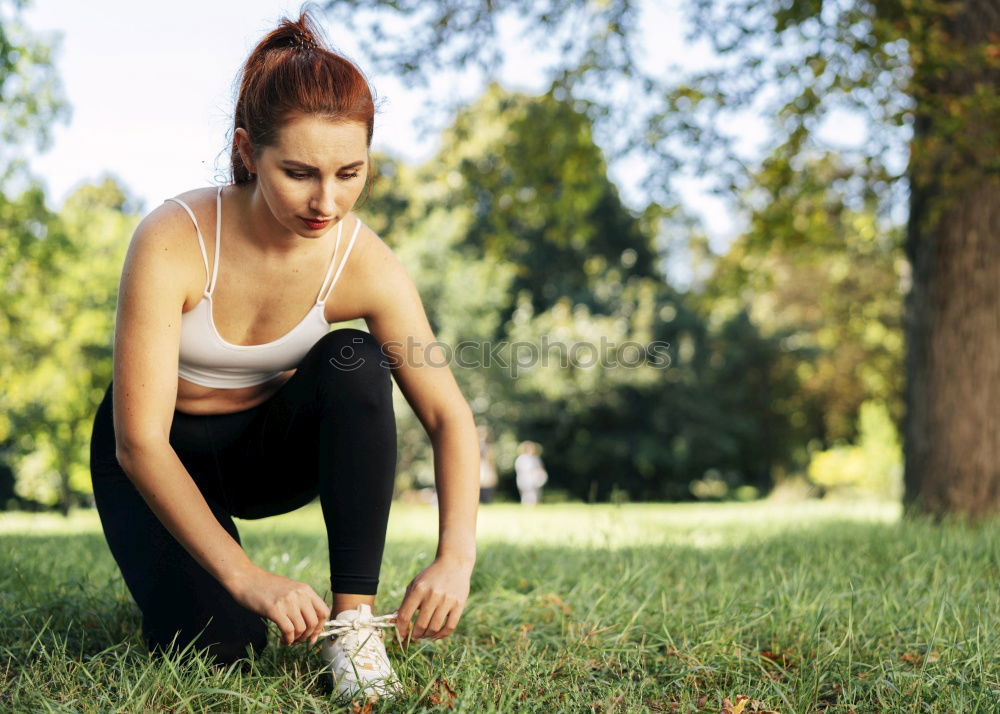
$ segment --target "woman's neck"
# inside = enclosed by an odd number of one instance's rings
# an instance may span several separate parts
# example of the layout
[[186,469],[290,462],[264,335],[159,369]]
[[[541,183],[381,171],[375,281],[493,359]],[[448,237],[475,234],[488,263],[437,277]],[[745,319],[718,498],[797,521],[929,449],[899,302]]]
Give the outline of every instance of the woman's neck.
[[282,260],[316,250],[318,242],[326,241],[301,236],[289,230],[275,219],[255,181],[231,186],[235,207],[235,221],[240,234],[253,250],[266,259]]

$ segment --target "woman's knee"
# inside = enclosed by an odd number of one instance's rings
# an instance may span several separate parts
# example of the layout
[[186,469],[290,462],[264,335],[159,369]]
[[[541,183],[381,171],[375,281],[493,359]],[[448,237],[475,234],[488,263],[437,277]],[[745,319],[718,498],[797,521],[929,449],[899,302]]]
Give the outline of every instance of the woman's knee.
[[317,370],[318,391],[328,396],[341,398],[346,397],[353,403],[367,403],[373,405],[384,405],[386,398],[391,397],[390,361],[375,338],[370,333],[354,328],[341,328],[328,333],[318,340],[304,359],[302,367],[311,366]]

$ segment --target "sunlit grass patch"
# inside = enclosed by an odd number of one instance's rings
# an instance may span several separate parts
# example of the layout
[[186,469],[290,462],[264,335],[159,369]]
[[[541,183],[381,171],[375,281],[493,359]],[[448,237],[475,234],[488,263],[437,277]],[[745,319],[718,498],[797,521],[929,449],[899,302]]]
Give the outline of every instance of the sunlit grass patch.
[[[803,503],[544,505],[526,510],[515,504],[492,504],[480,508],[478,557],[466,610],[456,633],[440,642],[416,641],[406,653],[390,642],[390,658],[409,691],[405,700],[383,711],[434,710],[485,711],[722,711],[725,697],[733,704],[785,712],[838,711],[990,711],[1000,696],[997,620],[1000,610],[997,571],[1000,531],[995,524],[973,528],[900,519],[897,504]],[[318,654],[303,647],[269,647],[248,671],[215,672],[198,662],[150,661],[140,644],[138,611],[130,600],[92,512],[76,512],[68,522],[24,514],[0,515],[0,678],[0,710],[138,711],[143,710],[307,711],[332,710]],[[308,583],[328,596],[326,543],[321,510],[314,504],[287,515],[258,521],[237,521],[247,550],[258,564]],[[393,504],[376,613],[395,610],[410,579],[435,556],[438,513],[434,507]]]

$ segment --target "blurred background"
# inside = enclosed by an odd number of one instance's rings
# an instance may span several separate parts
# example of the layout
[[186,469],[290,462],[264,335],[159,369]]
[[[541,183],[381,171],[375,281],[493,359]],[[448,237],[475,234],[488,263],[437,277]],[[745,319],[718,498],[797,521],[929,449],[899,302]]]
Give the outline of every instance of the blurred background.
[[[584,0],[403,2],[342,0],[313,6],[331,44],[360,65],[378,94],[373,159],[376,182],[359,215],[397,252],[419,288],[433,328],[442,342],[506,343],[496,364],[451,367],[483,430],[496,477],[493,501],[518,499],[515,464],[522,441],[537,443],[547,476],[540,500],[598,502],[857,497],[897,500],[903,496],[904,300],[914,281],[905,247],[922,136],[913,127],[928,86],[925,64],[953,48],[934,31],[929,0],[898,3]],[[5,286],[0,322],[0,508],[67,510],[91,504],[88,448],[93,415],[112,374],[112,337],[119,277],[127,244],[140,218],[164,199],[195,187],[224,183],[237,69],[259,37],[300,6],[255,0],[237,3],[0,2],[0,274]],[[399,435],[398,497],[416,499],[434,485],[429,439],[396,388]],[[542,344],[543,338],[568,345],[632,345],[631,366],[608,366],[581,349],[576,362],[520,365],[513,343]],[[940,128],[934,146],[953,145],[968,103],[951,95],[954,129]],[[634,363],[635,347],[666,344],[661,364]]]

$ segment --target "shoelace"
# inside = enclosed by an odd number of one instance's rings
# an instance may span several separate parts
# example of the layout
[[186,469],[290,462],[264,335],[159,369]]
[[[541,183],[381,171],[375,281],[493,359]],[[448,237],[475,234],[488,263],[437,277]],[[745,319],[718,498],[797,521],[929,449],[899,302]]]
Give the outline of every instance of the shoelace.
[[396,624],[392,621],[398,616],[398,611],[383,615],[366,617],[353,620],[342,620],[332,619],[324,622],[324,627],[330,626],[330,630],[324,630],[317,637],[338,636],[353,631],[367,628],[392,627]]

